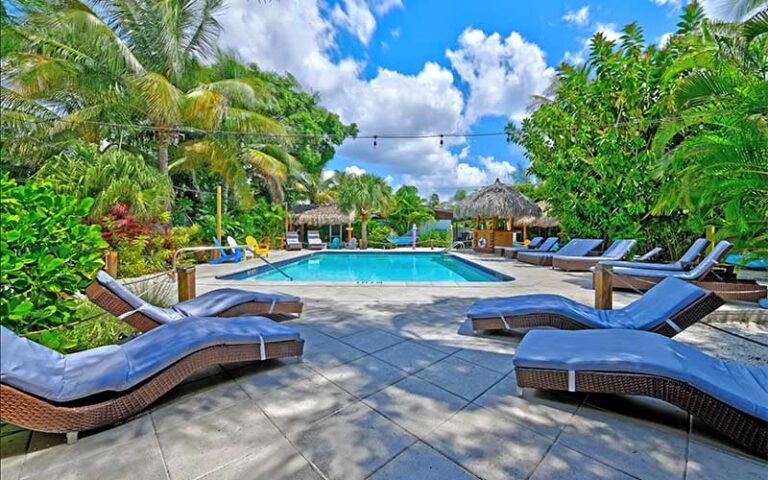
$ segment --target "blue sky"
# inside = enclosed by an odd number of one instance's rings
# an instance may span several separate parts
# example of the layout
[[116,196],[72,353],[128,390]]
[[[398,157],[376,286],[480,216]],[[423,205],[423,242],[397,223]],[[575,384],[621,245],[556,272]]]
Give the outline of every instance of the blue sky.
[[[648,43],[656,43],[676,28],[682,0],[567,1],[365,0],[283,0],[265,4],[250,0],[229,0],[220,20],[224,28],[219,44],[266,69],[292,73],[305,88],[318,92],[325,107],[340,114],[344,121],[358,123],[362,134],[411,134],[484,132],[501,131],[510,119],[519,120],[525,116],[530,94],[541,93],[551,82],[554,67],[565,59],[578,62],[583,58],[585,43],[597,30],[612,38],[625,24],[636,21],[643,27]],[[436,190],[444,198],[459,188],[473,189],[498,177],[510,181],[513,170],[525,164],[523,149],[506,143],[504,137],[476,138],[449,138],[441,148],[438,139],[406,140],[381,140],[374,150],[371,140],[350,140],[343,145],[327,168],[380,174],[396,186],[404,183],[417,185],[424,196]]]

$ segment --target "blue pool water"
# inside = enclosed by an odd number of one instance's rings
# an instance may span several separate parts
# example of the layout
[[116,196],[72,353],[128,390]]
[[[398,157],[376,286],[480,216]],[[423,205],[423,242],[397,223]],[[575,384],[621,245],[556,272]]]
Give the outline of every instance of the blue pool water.
[[[469,262],[447,253],[405,253],[321,252],[276,264],[296,281],[339,282],[497,282],[513,280],[512,278]],[[228,279],[268,281],[290,281],[285,276],[267,266],[261,266],[257,268],[222,277]]]

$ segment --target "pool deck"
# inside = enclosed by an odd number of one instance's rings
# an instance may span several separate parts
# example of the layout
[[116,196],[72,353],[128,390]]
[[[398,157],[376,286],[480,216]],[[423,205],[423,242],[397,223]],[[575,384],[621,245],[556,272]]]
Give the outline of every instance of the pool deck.
[[[117,427],[82,435],[78,444],[64,445],[64,436],[4,429],[2,441],[2,480],[55,478],[61,480],[80,478],[203,479],[436,479],[669,479],[768,479],[768,462],[743,451],[672,405],[646,398],[564,394],[526,389],[522,398],[515,395],[516,382],[511,359],[520,338],[497,335],[477,337],[457,335],[465,310],[475,299],[531,293],[558,293],[591,304],[590,274],[561,272],[491,256],[462,253],[466,258],[515,277],[514,282],[449,284],[415,283],[363,284],[271,283],[217,280],[218,276],[259,265],[257,261],[217,267],[197,267],[197,293],[225,286],[276,289],[303,297],[305,314],[286,323],[300,330],[306,342],[304,360],[211,369],[186,382],[146,412]],[[715,356],[768,367],[768,312],[744,305],[728,305],[675,338]],[[614,296],[615,307],[631,302],[638,295],[621,292]],[[270,261],[293,257],[302,252],[272,252]]]

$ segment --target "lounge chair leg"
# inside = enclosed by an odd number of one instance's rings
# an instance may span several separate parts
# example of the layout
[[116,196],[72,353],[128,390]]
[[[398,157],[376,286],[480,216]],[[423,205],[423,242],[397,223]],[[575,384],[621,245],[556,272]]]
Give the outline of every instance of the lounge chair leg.
[[524,393],[524,389],[522,387],[518,386],[516,386],[516,395],[519,397],[523,397]]
[[78,432],[67,432],[66,435],[66,440],[68,445],[71,445],[77,442],[78,438]]
[[300,355],[296,357],[297,363],[303,363],[303,355]]

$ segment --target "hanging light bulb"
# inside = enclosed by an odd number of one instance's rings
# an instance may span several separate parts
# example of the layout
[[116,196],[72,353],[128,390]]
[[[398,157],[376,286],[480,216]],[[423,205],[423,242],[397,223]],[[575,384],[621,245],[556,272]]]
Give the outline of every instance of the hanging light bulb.
[[377,142],[378,137],[376,136],[372,137],[374,138],[373,143],[373,148],[376,148],[378,145],[378,140]]

